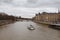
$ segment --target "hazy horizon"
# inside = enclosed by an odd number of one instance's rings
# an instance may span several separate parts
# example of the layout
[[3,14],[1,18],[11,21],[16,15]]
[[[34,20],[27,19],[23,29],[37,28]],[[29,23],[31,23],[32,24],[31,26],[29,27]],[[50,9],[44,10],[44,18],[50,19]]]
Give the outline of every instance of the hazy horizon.
[[60,8],[60,0],[0,0],[0,12],[4,12],[10,15],[19,16],[26,17],[24,18],[29,18],[33,17],[36,13],[41,12],[58,12],[58,8]]

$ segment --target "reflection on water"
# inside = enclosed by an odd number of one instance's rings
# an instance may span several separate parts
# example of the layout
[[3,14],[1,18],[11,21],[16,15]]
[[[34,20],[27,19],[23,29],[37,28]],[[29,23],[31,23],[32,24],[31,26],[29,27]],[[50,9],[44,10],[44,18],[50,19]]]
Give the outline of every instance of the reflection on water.
[[[60,40],[60,31],[58,30],[53,29],[49,28],[48,27],[47,25],[37,24],[31,21],[21,21],[23,22],[19,21],[21,22],[16,22],[16,23],[3,26],[0,26],[0,40]],[[31,24],[34,26],[35,30],[33,31],[28,30],[27,27],[28,26],[30,25]]]
[[49,25],[48,27],[56,30],[60,30],[60,26],[53,25]]

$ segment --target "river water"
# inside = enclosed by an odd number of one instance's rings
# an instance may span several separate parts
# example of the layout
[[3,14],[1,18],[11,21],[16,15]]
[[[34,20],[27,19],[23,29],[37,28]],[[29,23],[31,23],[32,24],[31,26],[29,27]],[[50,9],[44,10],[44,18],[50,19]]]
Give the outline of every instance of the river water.
[[[10,24],[2,26],[0,26],[0,40],[60,40],[60,31],[59,30],[51,29],[53,28],[48,28],[48,26],[46,25],[38,24],[31,21],[21,21],[17,22]],[[27,27],[31,25],[33,25],[35,28],[35,30],[28,30]]]

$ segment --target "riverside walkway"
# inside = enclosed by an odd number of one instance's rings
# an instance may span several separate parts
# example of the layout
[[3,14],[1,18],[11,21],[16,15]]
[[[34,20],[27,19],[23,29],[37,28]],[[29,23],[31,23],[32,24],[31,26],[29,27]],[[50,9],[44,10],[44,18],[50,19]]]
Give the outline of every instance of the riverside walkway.
[[35,21],[38,23],[50,25],[60,26],[60,23],[51,22],[47,22]]

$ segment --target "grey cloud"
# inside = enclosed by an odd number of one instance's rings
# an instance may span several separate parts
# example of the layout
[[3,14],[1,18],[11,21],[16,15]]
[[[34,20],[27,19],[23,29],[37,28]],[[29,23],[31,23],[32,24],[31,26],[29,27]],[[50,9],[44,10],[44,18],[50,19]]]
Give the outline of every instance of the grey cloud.
[[27,0],[28,3],[36,4],[38,0]]
[[0,3],[10,3],[14,0],[0,0]]
[[0,4],[1,2],[5,3],[9,3],[14,6],[19,7],[19,6],[22,7],[46,7],[44,6],[49,7],[55,7],[60,8],[60,0],[0,0]]
[[[57,9],[58,8],[60,8],[60,0],[0,0],[0,13],[2,11],[3,12],[7,12],[10,16],[12,14],[13,15],[25,17],[33,17],[35,13],[40,12],[46,11],[47,12],[58,12]],[[25,14],[26,14],[26,15],[25,16]]]
[[[32,7],[43,7],[44,6],[45,7],[46,6],[46,7],[56,7],[59,8],[60,6],[59,5],[60,5],[60,0],[36,0],[36,2],[35,3],[30,4],[30,6],[32,6]],[[29,5],[27,5],[29,7]],[[32,5],[32,4],[34,4]],[[33,5],[35,5],[33,6]],[[32,1],[32,0],[31,0]],[[30,3],[31,3],[31,2]],[[36,4],[35,4],[36,3]]]
[[[51,6],[55,7],[59,7],[58,4],[60,4],[60,1],[58,0],[0,0],[2,2],[11,3],[11,5],[16,6],[21,6],[26,7],[24,6],[29,7],[38,7],[47,6],[50,7],[48,6],[52,7]],[[55,4],[56,4],[56,5],[55,6]]]

